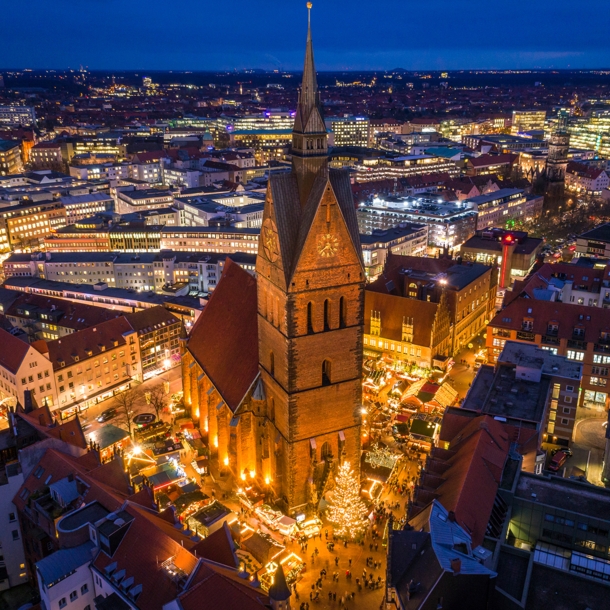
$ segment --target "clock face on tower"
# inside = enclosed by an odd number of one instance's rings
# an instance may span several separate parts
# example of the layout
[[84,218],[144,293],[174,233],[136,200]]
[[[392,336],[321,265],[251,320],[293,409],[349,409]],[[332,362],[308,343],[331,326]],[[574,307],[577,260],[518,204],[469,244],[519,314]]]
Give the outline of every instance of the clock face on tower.
[[326,233],[318,236],[317,241],[317,247],[319,255],[323,257],[329,258],[335,255],[338,249],[339,243],[338,238],[334,235],[330,233]]
[[265,254],[269,261],[274,262],[276,261],[279,255],[279,249],[277,232],[277,228],[274,222],[271,218],[267,218],[263,224],[261,237],[263,241],[263,246]]

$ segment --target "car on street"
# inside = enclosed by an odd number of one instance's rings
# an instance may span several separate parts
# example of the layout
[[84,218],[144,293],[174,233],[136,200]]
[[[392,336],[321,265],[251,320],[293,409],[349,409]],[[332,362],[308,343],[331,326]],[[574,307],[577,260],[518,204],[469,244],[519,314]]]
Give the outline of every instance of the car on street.
[[573,453],[571,449],[566,447],[555,447],[551,452],[551,456],[555,456],[559,451],[561,451],[565,452],[568,456],[568,457],[572,457]]
[[97,420],[99,423],[103,423],[108,421],[112,419],[118,415],[117,410],[114,408],[109,408],[104,411],[98,416]]
[[571,451],[567,450],[561,449],[553,456],[548,466],[548,470],[552,472],[558,472],[565,464],[568,458],[571,457]]
[[156,418],[155,414],[151,413],[140,413],[135,416],[132,421],[136,425],[140,427],[144,427],[149,425],[155,422]]

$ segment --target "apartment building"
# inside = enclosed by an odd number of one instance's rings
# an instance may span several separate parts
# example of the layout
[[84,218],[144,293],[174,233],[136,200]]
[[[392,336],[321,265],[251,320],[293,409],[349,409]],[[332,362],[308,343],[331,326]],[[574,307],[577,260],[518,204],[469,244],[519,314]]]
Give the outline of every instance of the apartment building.
[[577,399],[579,406],[604,412],[608,407],[608,394],[610,386],[610,332],[607,315],[604,309],[566,303],[536,300],[529,298],[516,298],[500,311],[491,321],[488,326],[486,343],[489,362],[495,363],[507,341],[516,341],[531,345],[535,345],[556,355],[565,356],[569,360],[582,364],[583,370],[580,395]]
[[120,214],[126,214],[134,212],[170,207],[174,202],[174,197],[171,191],[154,189],[136,189],[133,187],[121,187],[116,189],[115,210]]
[[610,223],[606,223],[598,226],[591,230],[577,237],[576,246],[576,255],[597,258],[610,259]]
[[610,182],[610,178],[606,170],[599,167],[589,166],[585,164],[572,161],[568,163],[565,176],[565,185],[568,190],[581,194],[600,195],[604,189],[608,189]]
[[545,126],[546,114],[546,110],[512,110],[511,134],[516,135],[521,133],[525,133],[533,131],[544,131]]
[[57,168],[63,166],[62,147],[60,142],[39,142],[38,144],[34,145],[30,151],[30,164],[35,167],[46,168],[53,167]]
[[36,124],[36,115],[34,107],[30,106],[16,105],[2,105],[0,108],[0,123],[17,126],[31,126]]
[[124,315],[55,340],[36,344],[52,369],[58,399],[54,404],[62,419],[87,409],[94,404],[130,387],[134,380],[142,380],[139,345],[136,333]]
[[366,147],[369,145],[370,131],[370,120],[368,117],[354,116],[344,116],[342,117],[329,117],[324,120],[326,127],[330,132],[330,136],[333,146],[338,147],[347,147],[351,146],[358,147]]
[[0,370],[0,395],[3,401],[8,398],[7,403],[13,406],[18,402],[24,404],[24,392],[28,389],[40,404],[46,402],[50,407],[56,404],[56,387],[52,368],[41,352],[35,347],[16,337],[4,329],[0,328]]

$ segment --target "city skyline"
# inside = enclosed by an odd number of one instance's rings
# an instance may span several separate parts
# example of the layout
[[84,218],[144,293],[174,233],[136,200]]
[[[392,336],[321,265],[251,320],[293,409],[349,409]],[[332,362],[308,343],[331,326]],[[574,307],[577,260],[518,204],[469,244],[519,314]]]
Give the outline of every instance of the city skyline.
[[[356,0],[347,7],[336,0],[314,6],[312,18],[315,30],[317,62],[319,71],[405,69],[409,70],[530,69],[598,69],[610,66],[610,51],[602,42],[610,20],[602,0],[592,0],[588,10],[597,17],[581,28],[572,2],[540,0],[528,6],[527,16],[518,10],[506,14],[502,7],[475,0],[466,12],[461,5],[443,0],[425,3],[417,2],[408,6],[395,0],[380,0],[372,11],[369,4]],[[151,0],[145,14],[134,5],[119,4],[115,1],[86,0],[77,12],[64,0],[52,5],[35,0],[29,5],[38,18],[28,24],[28,37],[24,37],[21,29],[8,26],[22,19],[17,6],[6,6],[0,32],[6,43],[2,68],[60,69],[86,66],[91,69],[204,71],[256,69],[301,70],[304,32],[295,34],[288,24],[297,22],[304,8],[302,1],[283,3],[273,0],[258,5],[240,0],[210,7],[187,1],[183,6],[182,18],[170,21],[164,17],[165,6],[158,0]],[[57,44],[58,33],[64,29],[63,44]],[[27,44],[34,36],[41,44]]]

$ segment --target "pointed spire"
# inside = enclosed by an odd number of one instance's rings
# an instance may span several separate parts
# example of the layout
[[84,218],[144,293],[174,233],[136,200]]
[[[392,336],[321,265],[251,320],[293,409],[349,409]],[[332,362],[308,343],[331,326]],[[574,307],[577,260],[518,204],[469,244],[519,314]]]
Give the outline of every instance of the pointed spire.
[[299,104],[302,118],[305,119],[310,115],[311,111],[318,103],[318,95],[317,80],[314,62],[313,48],[311,32],[311,14],[312,2],[307,2],[308,16],[308,24],[306,50],[301,90]]
[[286,581],[284,572],[281,564],[278,564],[278,567],[274,576],[274,580],[268,591],[271,602],[281,602],[288,600],[291,596],[291,592]]

